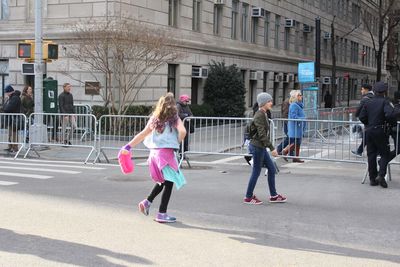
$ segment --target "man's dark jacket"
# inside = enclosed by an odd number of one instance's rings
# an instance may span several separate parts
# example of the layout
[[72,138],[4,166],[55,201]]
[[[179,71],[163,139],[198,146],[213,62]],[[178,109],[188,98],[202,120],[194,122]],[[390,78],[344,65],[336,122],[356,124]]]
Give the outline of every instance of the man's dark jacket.
[[367,94],[363,95],[361,101],[360,99],[360,103],[356,111],[355,116],[358,118],[360,115],[362,109],[367,102],[374,97],[374,95],[372,91],[369,91]]
[[63,91],[59,96],[59,100],[58,98],[59,104],[59,109],[60,113],[62,113],[66,114],[66,113],[70,114],[74,113],[74,108],[73,103],[74,105],[73,98],[73,97],[71,93]]
[[20,113],[21,111],[21,101],[20,97],[21,93],[20,91],[15,90],[10,96],[8,100],[5,104],[3,109],[4,111],[4,113]]

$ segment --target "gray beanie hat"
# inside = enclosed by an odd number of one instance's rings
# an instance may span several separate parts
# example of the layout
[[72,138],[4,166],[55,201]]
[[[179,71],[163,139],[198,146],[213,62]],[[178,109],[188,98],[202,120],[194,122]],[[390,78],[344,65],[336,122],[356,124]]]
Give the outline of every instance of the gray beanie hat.
[[269,94],[264,92],[257,95],[257,102],[260,108],[261,107],[266,103],[270,101],[272,101],[272,96]]

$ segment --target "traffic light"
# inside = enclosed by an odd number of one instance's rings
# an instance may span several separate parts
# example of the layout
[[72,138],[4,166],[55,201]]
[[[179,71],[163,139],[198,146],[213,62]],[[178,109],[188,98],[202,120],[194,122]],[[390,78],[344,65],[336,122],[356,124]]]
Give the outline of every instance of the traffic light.
[[45,60],[49,59],[50,60],[54,59],[58,59],[58,44],[50,43],[44,43],[43,46],[43,59]]
[[34,44],[32,43],[19,43],[18,46],[18,58],[25,59],[33,59],[34,57]]

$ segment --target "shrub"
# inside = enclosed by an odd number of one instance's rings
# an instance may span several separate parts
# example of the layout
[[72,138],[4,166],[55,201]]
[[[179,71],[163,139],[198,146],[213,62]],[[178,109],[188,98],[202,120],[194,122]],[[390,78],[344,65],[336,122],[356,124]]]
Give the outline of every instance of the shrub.
[[213,108],[215,116],[222,117],[243,117],[245,110],[245,89],[240,70],[235,66],[237,65],[225,66],[225,62],[219,63],[212,61],[208,77],[205,84],[204,93],[204,102]]
[[204,117],[213,117],[214,115],[214,111],[212,107],[208,104],[203,104],[201,105],[191,105],[190,108],[193,114],[193,116]]

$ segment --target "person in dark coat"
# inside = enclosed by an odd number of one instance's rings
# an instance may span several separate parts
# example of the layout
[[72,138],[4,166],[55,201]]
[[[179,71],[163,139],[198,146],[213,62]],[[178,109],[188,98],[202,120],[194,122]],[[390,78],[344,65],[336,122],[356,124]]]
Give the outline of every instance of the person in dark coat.
[[332,96],[329,91],[330,90],[326,91],[326,93],[324,97],[325,108],[332,108],[333,101]]
[[72,135],[76,127],[76,120],[75,116],[69,115],[74,113],[74,103],[73,96],[71,93],[71,88],[72,88],[71,84],[67,83],[66,82],[63,86],[63,92],[59,95],[58,99],[59,103],[59,109],[60,113],[65,114],[69,114],[62,117],[62,140],[65,145],[71,145],[70,139],[71,133]]
[[[183,148],[184,152],[188,151],[189,147],[189,138],[190,134],[194,132],[194,125],[193,121],[192,123],[188,120],[184,120],[185,118],[193,116],[192,112],[189,106],[190,98],[188,95],[184,94],[179,97],[179,101],[177,102],[178,114],[180,118],[184,123],[185,128],[187,133],[184,139],[184,143]],[[182,149],[180,149],[181,153]]]
[[[15,116],[9,116],[7,121],[8,135],[8,147],[6,150],[10,152],[18,152],[18,129],[24,127],[21,127],[23,122],[19,117]],[[21,107],[21,101],[20,97],[21,93],[20,91],[14,89],[11,85],[7,85],[4,90],[6,95],[7,99],[4,105],[4,113],[20,113]]]
[[21,100],[21,112],[25,114],[27,118],[28,119],[31,113],[32,114],[34,111],[34,107],[33,90],[31,86],[25,86],[22,93]]
[[[363,84],[361,88],[361,91],[362,97],[356,111],[355,116],[358,118],[363,107],[370,99],[374,97],[374,93],[372,90],[372,86],[368,84]],[[366,142],[364,134],[363,133],[361,142],[357,150],[356,151],[352,150],[351,152],[355,155],[359,157],[362,157],[362,153],[363,153]]]
[[[387,169],[387,166],[391,159],[391,156],[389,144],[389,134],[387,130],[387,124],[393,121],[396,117],[394,106],[385,96],[385,94],[389,86],[383,82],[380,81],[374,84],[373,89],[376,95],[363,106],[359,116],[360,121],[366,126],[366,139],[367,145],[368,167],[370,182],[371,186],[381,185],[384,189],[388,187],[385,177]],[[379,161],[379,172],[377,169],[377,158],[378,154],[382,157]]]

